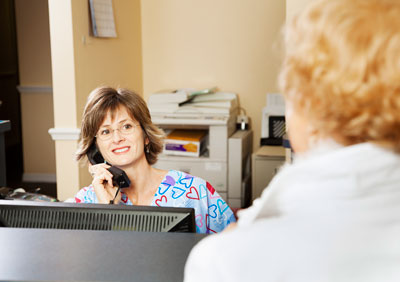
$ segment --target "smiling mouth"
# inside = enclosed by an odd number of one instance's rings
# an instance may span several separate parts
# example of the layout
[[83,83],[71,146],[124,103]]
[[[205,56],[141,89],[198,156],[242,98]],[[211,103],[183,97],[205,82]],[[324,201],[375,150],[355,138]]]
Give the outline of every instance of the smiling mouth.
[[125,148],[120,148],[112,150],[113,153],[118,153],[116,154],[127,152],[129,149],[129,147],[123,147]]

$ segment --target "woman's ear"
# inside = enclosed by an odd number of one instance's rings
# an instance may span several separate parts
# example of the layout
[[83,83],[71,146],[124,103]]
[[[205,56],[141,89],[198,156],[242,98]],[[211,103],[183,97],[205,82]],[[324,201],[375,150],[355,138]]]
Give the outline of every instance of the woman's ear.
[[149,144],[150,142],[148,137],[146,136],[144,139],[144,150],[146,154],[149,154],[150,152]]
[[148,136],[146,132],[143,128],[142,126],[142,130],[144,139],[144,145],[148,145],[150,142]]

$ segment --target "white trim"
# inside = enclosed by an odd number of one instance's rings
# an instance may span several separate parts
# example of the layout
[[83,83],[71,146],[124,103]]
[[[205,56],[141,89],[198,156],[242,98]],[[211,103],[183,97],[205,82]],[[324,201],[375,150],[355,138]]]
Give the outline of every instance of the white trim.
[[56,174],[42,173],[23,173],[23,177],[22,178],[23,182],[35,182],[52,183],[56,183]]
[[80,129],[76,128],[50,128],[48,131],[48,132],[51,136],[53,140],[77,140],[79,139]]
[[53,89],[52,86],[33,86],[23,85],[19,85],[18,84],[17,89],[20,93],[53,93]]

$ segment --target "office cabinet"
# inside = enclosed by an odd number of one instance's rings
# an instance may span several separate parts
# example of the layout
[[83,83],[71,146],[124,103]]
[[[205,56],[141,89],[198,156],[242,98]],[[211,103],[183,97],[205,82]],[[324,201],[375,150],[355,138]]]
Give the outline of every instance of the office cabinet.
[[252,201],[260,196],[262,192],[267,186],[279,169],[285,162],[285,149],[280,146],[261,146],[252,156]]

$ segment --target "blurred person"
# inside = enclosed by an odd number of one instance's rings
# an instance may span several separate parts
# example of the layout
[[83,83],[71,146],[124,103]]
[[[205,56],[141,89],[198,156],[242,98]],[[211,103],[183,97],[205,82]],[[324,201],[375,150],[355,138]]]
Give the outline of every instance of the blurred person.
[[237,227],[230,231],[203,240],[191,251],[185,269],[185,281],[302,281],[307,282],[338,281],[364,282],[375,281],[395,282],[400,281],[400,19],[400,0],[323,0],[314,2],[288,24],[285,31],[285,56],[280,75],[280,86],[286,100],[286,120],[289,137],[295,153],[294,162],[283,167],[251,207],[239,213]]

